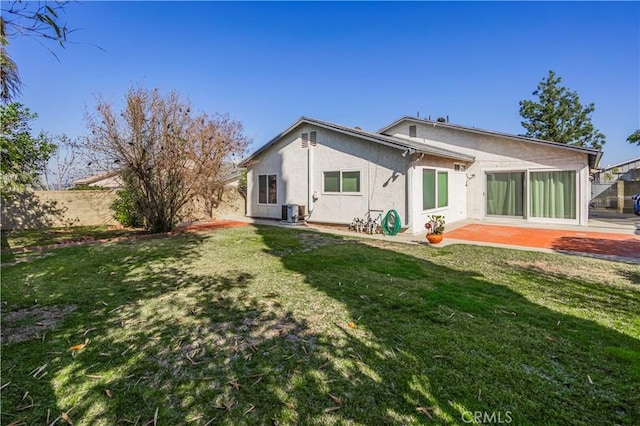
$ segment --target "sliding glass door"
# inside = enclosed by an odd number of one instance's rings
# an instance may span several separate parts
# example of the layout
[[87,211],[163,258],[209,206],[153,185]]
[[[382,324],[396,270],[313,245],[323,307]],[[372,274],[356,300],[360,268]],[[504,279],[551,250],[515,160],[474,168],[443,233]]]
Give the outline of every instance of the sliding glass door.
[[524,194],[525,172],[496,172],[496,173],[486,173],[486,215],[502,216],[524,217]]
[[530,172],[530,209],[531,217],[540,218],[571,219],[576,219],[576,206],[577,202],[576,185],[576,171],[546,171],[544,172]]

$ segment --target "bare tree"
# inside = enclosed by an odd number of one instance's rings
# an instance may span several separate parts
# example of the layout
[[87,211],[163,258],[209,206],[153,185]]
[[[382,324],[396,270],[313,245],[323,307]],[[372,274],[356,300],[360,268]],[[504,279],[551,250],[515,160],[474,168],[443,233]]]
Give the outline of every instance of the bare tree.
[[245,135],[242,123],[224,115],[195,114],[189,102],[182,100],[175,91],[163,96],[157,89],[149,90],[134,87],[130,89],[125,98],[125,105],[119,113],[111,103],[99,98],[95,114],[87,116],[87,124],[91,134],[87,141],[86,151],[94,155],[94,161],[100,163],[103,170],[119,170],[126,189],[131,193],[147,229],[157,232],[170,230],[177,224],[181,208],[191,200],[219,184],[222,163],[232,156],[243,154],[249,142]]
[[43,170],[43,185],[46,190],[62,190],[68,187],[73,179],[79,177],[82,173],[79,166],[79,139],[73,140],[63,133],[52,137],[47,135],[47,139],[56,146],[56,150],[48,160]]

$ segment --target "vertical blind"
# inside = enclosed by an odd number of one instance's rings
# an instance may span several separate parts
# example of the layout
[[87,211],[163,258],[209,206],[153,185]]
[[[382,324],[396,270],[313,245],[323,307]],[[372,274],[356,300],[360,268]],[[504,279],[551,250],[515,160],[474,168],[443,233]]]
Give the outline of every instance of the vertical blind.
[[549,172],[530,172],[530,187],[531,217],[547,218],[576,219],[576,171],[551,171]]
[[423,169],[423,210],[435,209],[436,205],[436,195],[435,188],[436,178],[436,174],[435,170],[427,169]]
[[487,173],[487,215],[524,216],[524,172],[509,172],[507,173]]

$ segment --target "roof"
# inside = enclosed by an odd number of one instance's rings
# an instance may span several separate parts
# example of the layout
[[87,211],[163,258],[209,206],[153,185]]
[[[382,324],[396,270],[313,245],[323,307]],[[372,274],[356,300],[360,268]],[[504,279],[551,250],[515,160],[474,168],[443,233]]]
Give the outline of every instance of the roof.
[[640,157],[634,159],[625,161],[617,164],[608,166],[601,169],[602,170],[604,171],[609,170],[614,168],[618,168],[631,164],[635,162],[640,162]]
[[286,129],[257,150],[239,164],[245,167],[252,160],[280,140],[299,126],[305,123],[352,136],[372,142],[377,143],[411,153],[424,154],[464,161],[474,161],[475,157],[459,152],[451,150],[434,147],[418,142],[381,134],[377,133],[368,132],[361,129],[348,127],[303,116]]
[[220,176],[219,180],[225,183],[229,183],[234,181],[240,179],[241,175],[241,171],[236,164],[226,162],[222,164],[219,175]]
[[592,148],[583,147],[550,141],[523,136],[488,130],[454,124],[435,121],[408,116],[404,116],[379,130],[379,133],[383,133],[392,127],[404,121],[410,121],[418,123],[428,123],[435,127],[439,127],[474,133],[511,139],[529,143],[540,144],[583,153],[589,155],[589,167],[596,169],[602,156],[602,151]]
[[117,171],[112,171],[110,172],[104,172],[100,173],[84,178],[73,181],[73,185],[90,185],[95,183],[101,180],[107,179],[115,176],[120,173]]

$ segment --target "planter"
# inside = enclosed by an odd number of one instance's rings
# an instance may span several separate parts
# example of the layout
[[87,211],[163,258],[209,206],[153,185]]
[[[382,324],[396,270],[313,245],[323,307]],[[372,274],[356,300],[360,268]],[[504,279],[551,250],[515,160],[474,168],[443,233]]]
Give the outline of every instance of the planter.
[[443,234],[429,234],[427,235],[426,236],[427,241],[428,240],[430,244],[436,244],[440,243],[443,239]]

